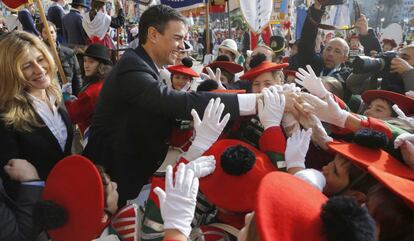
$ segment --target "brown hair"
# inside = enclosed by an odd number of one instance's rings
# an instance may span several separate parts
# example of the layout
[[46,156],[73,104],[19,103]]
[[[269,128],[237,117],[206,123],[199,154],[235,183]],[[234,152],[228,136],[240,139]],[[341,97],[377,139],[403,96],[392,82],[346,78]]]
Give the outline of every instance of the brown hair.
[[98,11],[102,9],[105,5],[105,2],[97,0],[92,0],[91,7],[89,14],[90,20],[92,21],[96,15]]
[[14,31],[7,34],[1,39],[0,44],[0,106],[2,113],[1,117],[7,126],[11,126],[18,131],[32,131],[33,127],[40,127],[41,125],[36,116],[35,110],[31,107],[31,101],[28,97],[25,91],[28,86],[28,82],[25,78],[21,69],[21,65],[24,58],[32,49],[37,49],[44,57],[48,64],[47,72],[51,80],[51,84],[46,89],[47,94],[56,97],[56,104],[59,105],[61,101],[61,92],[56,77],[57,68],[51,55],[46,45],[36,36],[23,31]]

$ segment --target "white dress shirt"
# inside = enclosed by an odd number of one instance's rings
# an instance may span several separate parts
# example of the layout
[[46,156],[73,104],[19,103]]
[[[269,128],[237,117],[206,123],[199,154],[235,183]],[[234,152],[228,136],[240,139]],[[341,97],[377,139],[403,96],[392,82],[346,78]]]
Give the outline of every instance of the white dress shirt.
[[55,105],[56,99],[53,95],[49,96],[49,100],[52,108],[52,111],[49,107],[48,104],[43,101],[32,95],[28,94],[29,97],[32,101],[34,107],[37,113],[42,119],[57,140],[63,152],[64,151],[68,134],[67,132],[67,128],[63,120],[61,115],[58,111],[57,107]]

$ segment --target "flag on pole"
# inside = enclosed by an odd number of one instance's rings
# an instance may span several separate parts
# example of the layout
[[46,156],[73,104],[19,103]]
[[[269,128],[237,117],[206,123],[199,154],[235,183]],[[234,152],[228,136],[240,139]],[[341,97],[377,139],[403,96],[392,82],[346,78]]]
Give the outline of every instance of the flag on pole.
[[23,6],[24,4],[29,3],[33,3],[33,1],[31,0],[2,0],[1,2],[8,8],[14,10],[15,10]]
[[256,34],[259,34],[264,28],[268,26],[272,12],[273,6],[273,0],[259,0],[255,1],[247,0],[240,0],[240,7],[245,20],[249,26],[250,30]]
[[179,1],[175,0],[161,0],[161,4],[167,5],[177,10],[177,11],[181,11],[188,10],[194,8],[201,7],[205,5],[205,0],[188,0],[182,1],[184,0]]

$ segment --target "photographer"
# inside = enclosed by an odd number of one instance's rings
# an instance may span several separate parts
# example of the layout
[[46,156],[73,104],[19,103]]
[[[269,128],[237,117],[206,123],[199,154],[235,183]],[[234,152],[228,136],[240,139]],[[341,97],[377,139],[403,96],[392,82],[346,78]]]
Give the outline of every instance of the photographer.
[[[374,89],[378,89],[378,87],[383,90],[387,90],[403,94],[408,91],[414,90],[414,45],[409,45],[399,50],[398,54],[394,57],[394,52],[387,52],[383,53],[376,59],[367,60],[363,60],[364,64],[359,70],[352,73],[346,81],[347,88],[352,91],[353,94],[360,94],[367,90]],[[363,70],[367,67],[377,67],[371,65],[377,65],[378,68],[384,69],[373,72]]]
[[[350,74],[350,70],[344,67],[344,63],[347,61],[349,52],[349,47],[346,41],[341,38],[332,38],[326,45],[322,54],[315,53],[315,43],[320,22],[325,11],[325,6],[339,3],[338,1],[322,0],[316,0],[314,4],[309,7],[307,16],[303,26],[297,54],[291,57],[289,62],[292,69],[296,69],[299,67],[303,68],[307,65],[311,65],[312,68],[319,77],[324,76],[331,76],[337,78],[345,86],[345,81]],[[372,29],[368,29],[368,24],[365,16],[361,15],[355,23],[356,30],[358,28],[360,41],[364,48],[365,54],[369,53],[372,50],[381,51],[381,46]],[[345,90],[344,101],[348,104],[353,101],[351,99],[352,96],[350,92]]]

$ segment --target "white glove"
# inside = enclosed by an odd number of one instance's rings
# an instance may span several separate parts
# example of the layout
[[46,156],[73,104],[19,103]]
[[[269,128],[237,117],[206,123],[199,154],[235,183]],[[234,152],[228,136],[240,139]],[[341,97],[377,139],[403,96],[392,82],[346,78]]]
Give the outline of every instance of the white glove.
[[190,162],[186,165],[188,169],[189,169],[193,170],[194,174],[195,177],[200,178],[204,177],[214,172],[215,168],[215,164],[216,162],[214,156],[210,155],[211,156],[202,156],[195,160]]
[[410,125],[414,127],[414,118],[409,117],[408,118],[405,114],[398,106],[399,105],[394,104],[392,107],[393,110],[397,113],[398,117],[399,118],[408,122],[409,122]]
[[400,134],[394,141],[394,148],[396,149],[400,147],[405,141],[410,141],[408,142],[414,143],[414,134],[406,133],[402,133],[404,134]]
[[410,91],[412,90],[409,91],[404,94],[409,97],[414,98],[414,91]]
[[312,108],[308,105],[303,105],[305,110],[309,112],[310,111],[314,113],[320,120],[339,127],[344,128],[347,119],[350,114],[347,111],[340,108],[331,95],[328,95],[327,102],[324,101],[311,94],[305,93],[300,94],[306,102],[310,104]]
[[206,79],[211,79],[216,81],[218,85],[218,89],[226,89],[223,85],[220,79],[221,75],[221,71],[220,68],[217,68],[215,74],[213,71],[210,67],[206,67],[206,69],[208,73],[208,75],[204,73],[201,73],[201,78],[205,80]]
[[228,113],[224,116],[221,122],[220,121],[221,116],[225,107],[224,104],[220,103],[220,97],[215,99],[211,99],[204,112],[203,120],[201,121],[199,117],[197,112],[193,109],[191,112],[194,122],[195,138],[192,144],[205,151],[217,140],[227,123],[231,115]]
[[194,172],[182,163],[178,167],[175,177],[175,185],[173,184],[172,165],[167,166],[165,182],[165,191],[158,187],[155,188],[154,191],[158,197],[160,205],[161,214],[164,222],[164,229],[177,229],[188,238],[191,231],[191,223],[194,217],[194,214],[199,184],[198,178],[194,176]]
[[305,168],[305,159],[307,151],[308,151],[310,140],[312,133],[312,129],[305,130],[303,128],[302,130],[298,130],[294,132],[292,136],[288,138],[287,143],[285,154],[285,160],[287,168],[287,169],[295,167],[300,167]]
[[72,95],[73,91],[72,93],[72,83],[70,82],[67,83],[62,85],[62,93],[66,93],[70,95]]
[[288,84],[284,84],[283,87],[283,92],[297,92],[295,93],[301,92],[301,89],[294,84],[296,83],[292,83]]
[[298,121],[292,113],[288,112],[286,113],[284,113],[282,120],[282,125],[284,128],[288,128],[293,127],[296,131],[299,126],[299,122]]
[[326,185],[326,179],[324,175],[320,171],[313,169],[304,169],[295,173],[294,176],[295,176],[312,185],[322,192]]
[[275,126],[279,126],[282,119],[285,107],[285,98],[284,94],[277,93],[283,89],[279,86],[273,86],[268,89],[264,88],[262,92],[264,100],[263,102],[260,98],[258,101],[258,114],[260,121],[265,129]]
[[414,170],[414,145],[412,142],[408,141],[404,141],[400,148],[402,156],[404,161],[410,168]]
[[308,72],[302,68],[299,68],[297,73],[296,74],[295,82],[304,87],[312,94],[317,96],[322,99],[326,97],[329,93],[324,86],[320,78],[317,77],[312,68],[309,64],[305,67],[307,68]]
[[312,134],[311,138],[314,144],[315,144],[325,150],[328,150],[327,142],[332,142],[333,140],[327,133],[324,127],[319,119],[313,114],[308,113],[310,114],[300,116],[300,123],[303,127],[307,129],[312,128]]

